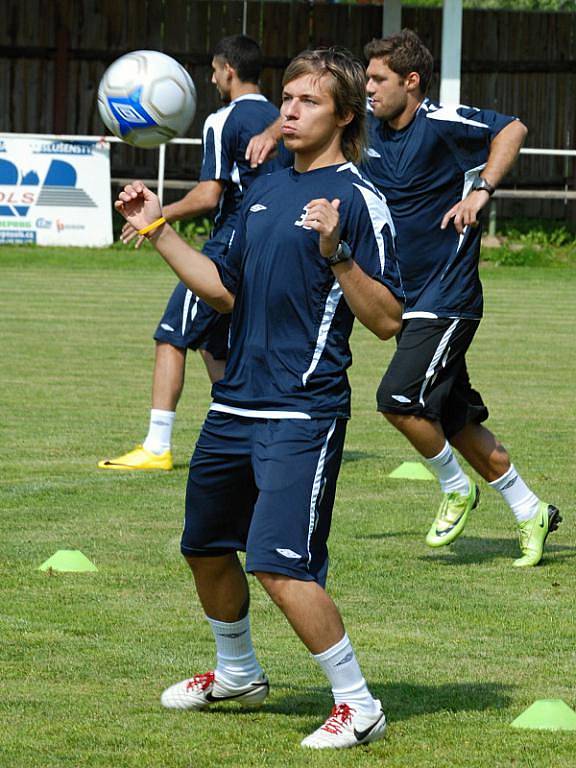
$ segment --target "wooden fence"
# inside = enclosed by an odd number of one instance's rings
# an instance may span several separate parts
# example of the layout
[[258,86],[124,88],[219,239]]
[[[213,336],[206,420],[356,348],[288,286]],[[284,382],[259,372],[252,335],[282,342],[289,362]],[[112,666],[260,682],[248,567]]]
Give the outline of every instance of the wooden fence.
[[[199,98],[197,115],[189,135],[199,137],[205,116],[218,107],[217,95],[210,83],[211,50],[222,36],[242,32],[243,3],[236,0],[37,0],[4,0],[3,23],[0,27],[0,131],[93,134],[104,132],[96,106],[97,86],[104,69],[116,58],[129,50],[151,48],[165,51],[183,62],[196,82]],[[576,127],[576,14],[558,13],[487,11],[465,11],[463,31],[462,101],[517,115],[529,126],[528,147],[573,148]],[[296,0],[292,2],[260,2],[247,5],[247,33],[261,42],[266,64],[262,80],[263,92],[279,103],[281,74],[290,57],[306,47],[334,44],[344,45],[360,56],[365,42],[381,34],[382,6],[312,3]],[[521,183],[523,187],[553,188],[574,187],[574,160],[529,156],[521,159],[507,184]],[[438,63],[441,54],[441,13],[440,9],[404,8],[402,24],[415,30],[430,48]],[[157,153],[120,146],[113,149],[113,176],[154,176]],[[194,148],[170,147],[167,154],[167,178],[196,177],[200,166],[200,152]],[[506,201],[506,214],[563,217],[576,206],[558,201]],[[432,89],[432,97],[438,94],[437,74]]]

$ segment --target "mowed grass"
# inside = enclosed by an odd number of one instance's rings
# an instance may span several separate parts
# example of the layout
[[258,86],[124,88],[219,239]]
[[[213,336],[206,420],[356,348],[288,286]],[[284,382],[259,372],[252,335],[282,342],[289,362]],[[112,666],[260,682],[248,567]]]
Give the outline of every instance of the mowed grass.
[[[428,551],[423,540],[440,497],[434,482],[390,480],[387,474],[402,462],[418,457],[376,412],[374,393],[392,350],[358,325],[353,336],[353,408],[332,529],[330,591],[340,606],[370,687],[382,701],[390,722],[386,741],[342,753],[307,753],[298,742],[325,719],[332,702],[323,675],[255,581],[251,586],[254,646],[273,684],[268,702],[260,710],[220,709],[195,714],[162,712],[158,695],[167,684],[213,666],[213,644],[178,549],[188,460],[209,401],[209,387],[200,360],[192,356],[175,429],[176,471],[160,475],[98,472],[96,460],[122,452],[143,439],[147,427],[153,348],[150,338],[175,278],[152,252],[2,248],[0,255],[1,370],[0,661],[0,767],[5,768],[186,768],[201,766],[386,766],[391,767],[576,766],[576,732],[520,731],[509,723],[536,699],[561,698],[576,708],[574,483],[575,269],[484,269],[487,314],[469,357],[472,378],[491,408],[491,426],[507,445],[517,466],[538,493],[561,506],[565,521],[549,540],[543,565],[528,571],[511,567],[518,552],[512,515],[496,494],[482,483],[482,501],[463,536],[448,550]],[[58,549],[80,549],[99,567],[96,574],[46,574],[37,568]]]

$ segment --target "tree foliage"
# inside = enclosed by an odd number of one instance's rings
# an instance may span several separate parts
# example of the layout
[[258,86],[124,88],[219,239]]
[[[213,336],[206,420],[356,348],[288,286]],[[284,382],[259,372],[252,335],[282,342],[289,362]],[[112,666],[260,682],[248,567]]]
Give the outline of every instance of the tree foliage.
[[[463,8],[488,10],[497,9],[527,11],[576,11],[576,0],[463,0]],[[443,4],[443,0],[403,0],[403,5],[410,6],[441,7]]]

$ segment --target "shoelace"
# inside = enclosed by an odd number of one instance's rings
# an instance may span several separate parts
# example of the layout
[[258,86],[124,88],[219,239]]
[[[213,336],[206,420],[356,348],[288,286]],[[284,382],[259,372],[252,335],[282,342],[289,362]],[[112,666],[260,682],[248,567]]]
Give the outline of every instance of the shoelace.
[[466,499],[467,498],[456,492],[450,492],[444,498],[438,516],[441,521],[451,523],[458,519],[466,503]]
[[355,711],[347,704],[334,705],[328,718],[321,729],[333,734],[338,735],[342,732],[344,726],[352,721],[352,716]]
[[206,690],[214,681],[215,676],[213,671],[209,671],[209,672],[202,674],[195,675],[192,679],[187,682],[186,691],[199,688],[202,691]]
[[528,547],[533,530],[534,526],[529,524],[536,521],[529,520],[527,525],[520,526],[518,531],[519,535],[519,539],[520,547],[523,552],[528,549]]

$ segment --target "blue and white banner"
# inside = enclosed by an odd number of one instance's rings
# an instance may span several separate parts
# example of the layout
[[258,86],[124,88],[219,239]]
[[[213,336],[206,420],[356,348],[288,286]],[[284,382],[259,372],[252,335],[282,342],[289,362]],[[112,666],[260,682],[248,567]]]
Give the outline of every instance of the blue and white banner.
[[0,243],[26,243],[42,245],[105,246],[113,243],[109,144],[106,140],[87,137],[64,137],[28,134],[0,134]]

